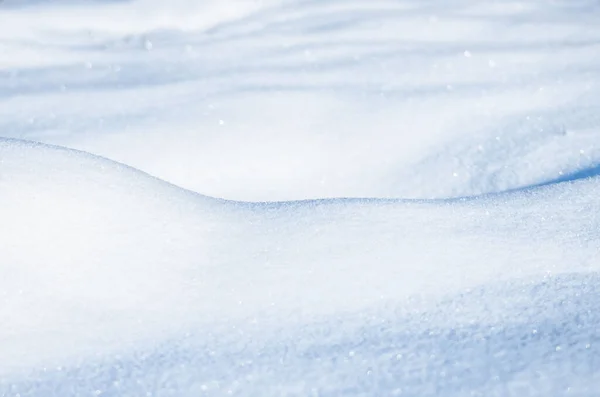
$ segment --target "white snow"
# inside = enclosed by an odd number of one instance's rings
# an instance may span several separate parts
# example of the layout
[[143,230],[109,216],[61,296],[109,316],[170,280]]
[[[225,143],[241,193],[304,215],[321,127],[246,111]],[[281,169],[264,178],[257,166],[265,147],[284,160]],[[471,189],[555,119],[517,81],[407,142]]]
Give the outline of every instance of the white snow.
[[600,392],[598,330],[600,223],[600,55],[600,9],[596,1],[357,0],[49,1],[4,0],[0,5],[0,396],[200,396],[204,395],[297,396],[597,396]]

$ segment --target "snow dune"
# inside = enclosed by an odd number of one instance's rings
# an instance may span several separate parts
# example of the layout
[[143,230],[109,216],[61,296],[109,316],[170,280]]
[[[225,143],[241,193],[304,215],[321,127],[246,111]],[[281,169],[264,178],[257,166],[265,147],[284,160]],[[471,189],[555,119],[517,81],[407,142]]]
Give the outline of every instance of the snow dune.
[[545,1],[403,0],[249,1],[241,0],[31,1],[5,0],[0,3],[0,396],[197,396],[208,395],[272,396],[396,395],[423,396],[595,396],[600,394],[597,308],[600,237],[599,54],[598,4],[591,0]]
[[[584,348],[594,342],[593,318],[599,230],[598,180],[594,179],[469,200],[420,201],[349,199],[253,204],[212,199],[176,187],[128,167],[81,152],[16,140],[1,140],[2,171],[0,181],[1,253],[3,303],[0,314],[7,325],[0,332],[3,350],[4,391],[26,395],[84,395],[99,390],[110,395],[196,395],[203,387],[224,395],[229,389],[241,395],[294,392],[304,396],[314,387],[323,394],[388,392],[399,389],[460,395],[465,390],[512,387],[542,369],[553,385],[570,385],[565,370],[577,371],[574,386],[591,388],[595,351]],[[360,383],[347,384],[356,372],[363,371]],[[515,338],[531,338],[522,351]],[[453,381],[445,380],[445,371],[458,371]],[[540,354],[551,355],[556,363],[538,360]],[[402,366],[393,357],[408,355]],[[473,361],[486,364],[480,369],[470,367]],[[494,354],[518,355],[518,361]],[[285,367],[276,364],[281,360],[291,360]],[[561,358],[553,356],[565,345]],[[425,379],[421,370],[432,371]],[[428,351],[437,358],[427,360]]]

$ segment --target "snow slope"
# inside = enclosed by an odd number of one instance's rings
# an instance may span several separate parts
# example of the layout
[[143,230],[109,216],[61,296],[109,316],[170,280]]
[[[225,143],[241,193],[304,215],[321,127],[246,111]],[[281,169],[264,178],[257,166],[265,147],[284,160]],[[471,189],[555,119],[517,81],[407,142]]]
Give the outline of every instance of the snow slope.
[[600,215],[598,76],[599,6],[592,0],[546,1],[403,0],[249,1],[5,1],[0,4],[0,382],[0,396],[396,395],[425,396],[595,396],[599,394],[597,328]]
[[[0,332],[3,349],[3,390],[24,396],[85,395],[98,390],[108,395],[195,395],[205,387],[218,394],[230,391],[243,395],[309,394],[313,388],[323,395],[388,393],[404,388],[417,394],[456,395],[475,390],[500,390],[532,379],[546,390],[570,387],[597,392],[593,379],[596,357],[594,329],[600,222],[598,197],[600,185],[596,179],[477,199],[448,201],[336,200],[259,204],[248,204],[210,199],[181,189],[119,164],[76,151],[13,140],[0,142],[2,162],[0,215],[2,219],[2,317],[7,325]],[[443,374],[457,371],[457,378],[448,381]]]

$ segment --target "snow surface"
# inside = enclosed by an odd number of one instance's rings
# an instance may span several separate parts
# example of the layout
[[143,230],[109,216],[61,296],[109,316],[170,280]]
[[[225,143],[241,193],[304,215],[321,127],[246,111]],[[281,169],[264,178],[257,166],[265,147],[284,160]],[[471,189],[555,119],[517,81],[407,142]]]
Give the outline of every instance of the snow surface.
[[394,396],[600,396],[599,275],[600,227],[600,6],[593,0],[514,1],[440,0],[221,0],[46,1],[3,0],[0,9],[0,396]]

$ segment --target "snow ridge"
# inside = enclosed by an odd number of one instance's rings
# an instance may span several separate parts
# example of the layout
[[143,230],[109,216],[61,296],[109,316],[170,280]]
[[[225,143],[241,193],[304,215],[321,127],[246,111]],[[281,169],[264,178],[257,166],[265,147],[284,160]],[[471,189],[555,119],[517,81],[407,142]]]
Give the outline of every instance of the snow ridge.
[[[506,390],[540,369],[551,372],[546,388],[568,384],[565,371],[572,365],[573,384],[583,390],[597,390],[587,377],[593,372],[595,350],[590,350],[594,320],[589,314],[594,303],[600,205],[596,199],[600,185],[597,178],[466,200],[417,201],[345,199],[273,203],[244,203],[211,199],[170,185],[134,169],[84,153],[35,143],[1,139],[2,172],[0,176],[1,253],[3,304],[1,315],[11,325],[0,332],[4,357],[2,372],[12,380],[0,391],[28,396],[79,395],[99,390],[108,395],[137,395],[142,391],[160,395],[195,395],[200,390],[212,390],[216,396],[230,391],[243,395],[261,395],[266,390],[304,394],[306,380],[325,395],[366,393],[374,387],[385,394],[402,387],[408,392],[435,390],[447,396],[461,395],[466,390]],[[525,350],[515,349],[514,342],[537,329],[541,336],[531,336]],[[492,349],[519,354],[518,360],[496,360]],[[534,360],[540,354],[556,355],[565,344],[563,358],[551,362]],[[283,355],[292,361],[272,374],[270,369]],[[466,363],[481,361],[486,372],[472,372]],[[450,388],[442,373],[458,373]],[[361,370],[360,382],[342,386]],[[398,365],[402,357],[411,357],[408,366]],[[336,367],[334,378],[321,376]],[[582,357],[593,361],[576,368]],[[153,348],[157,340],[172,341]],[[428,350],[437,360],[427,361]]]

